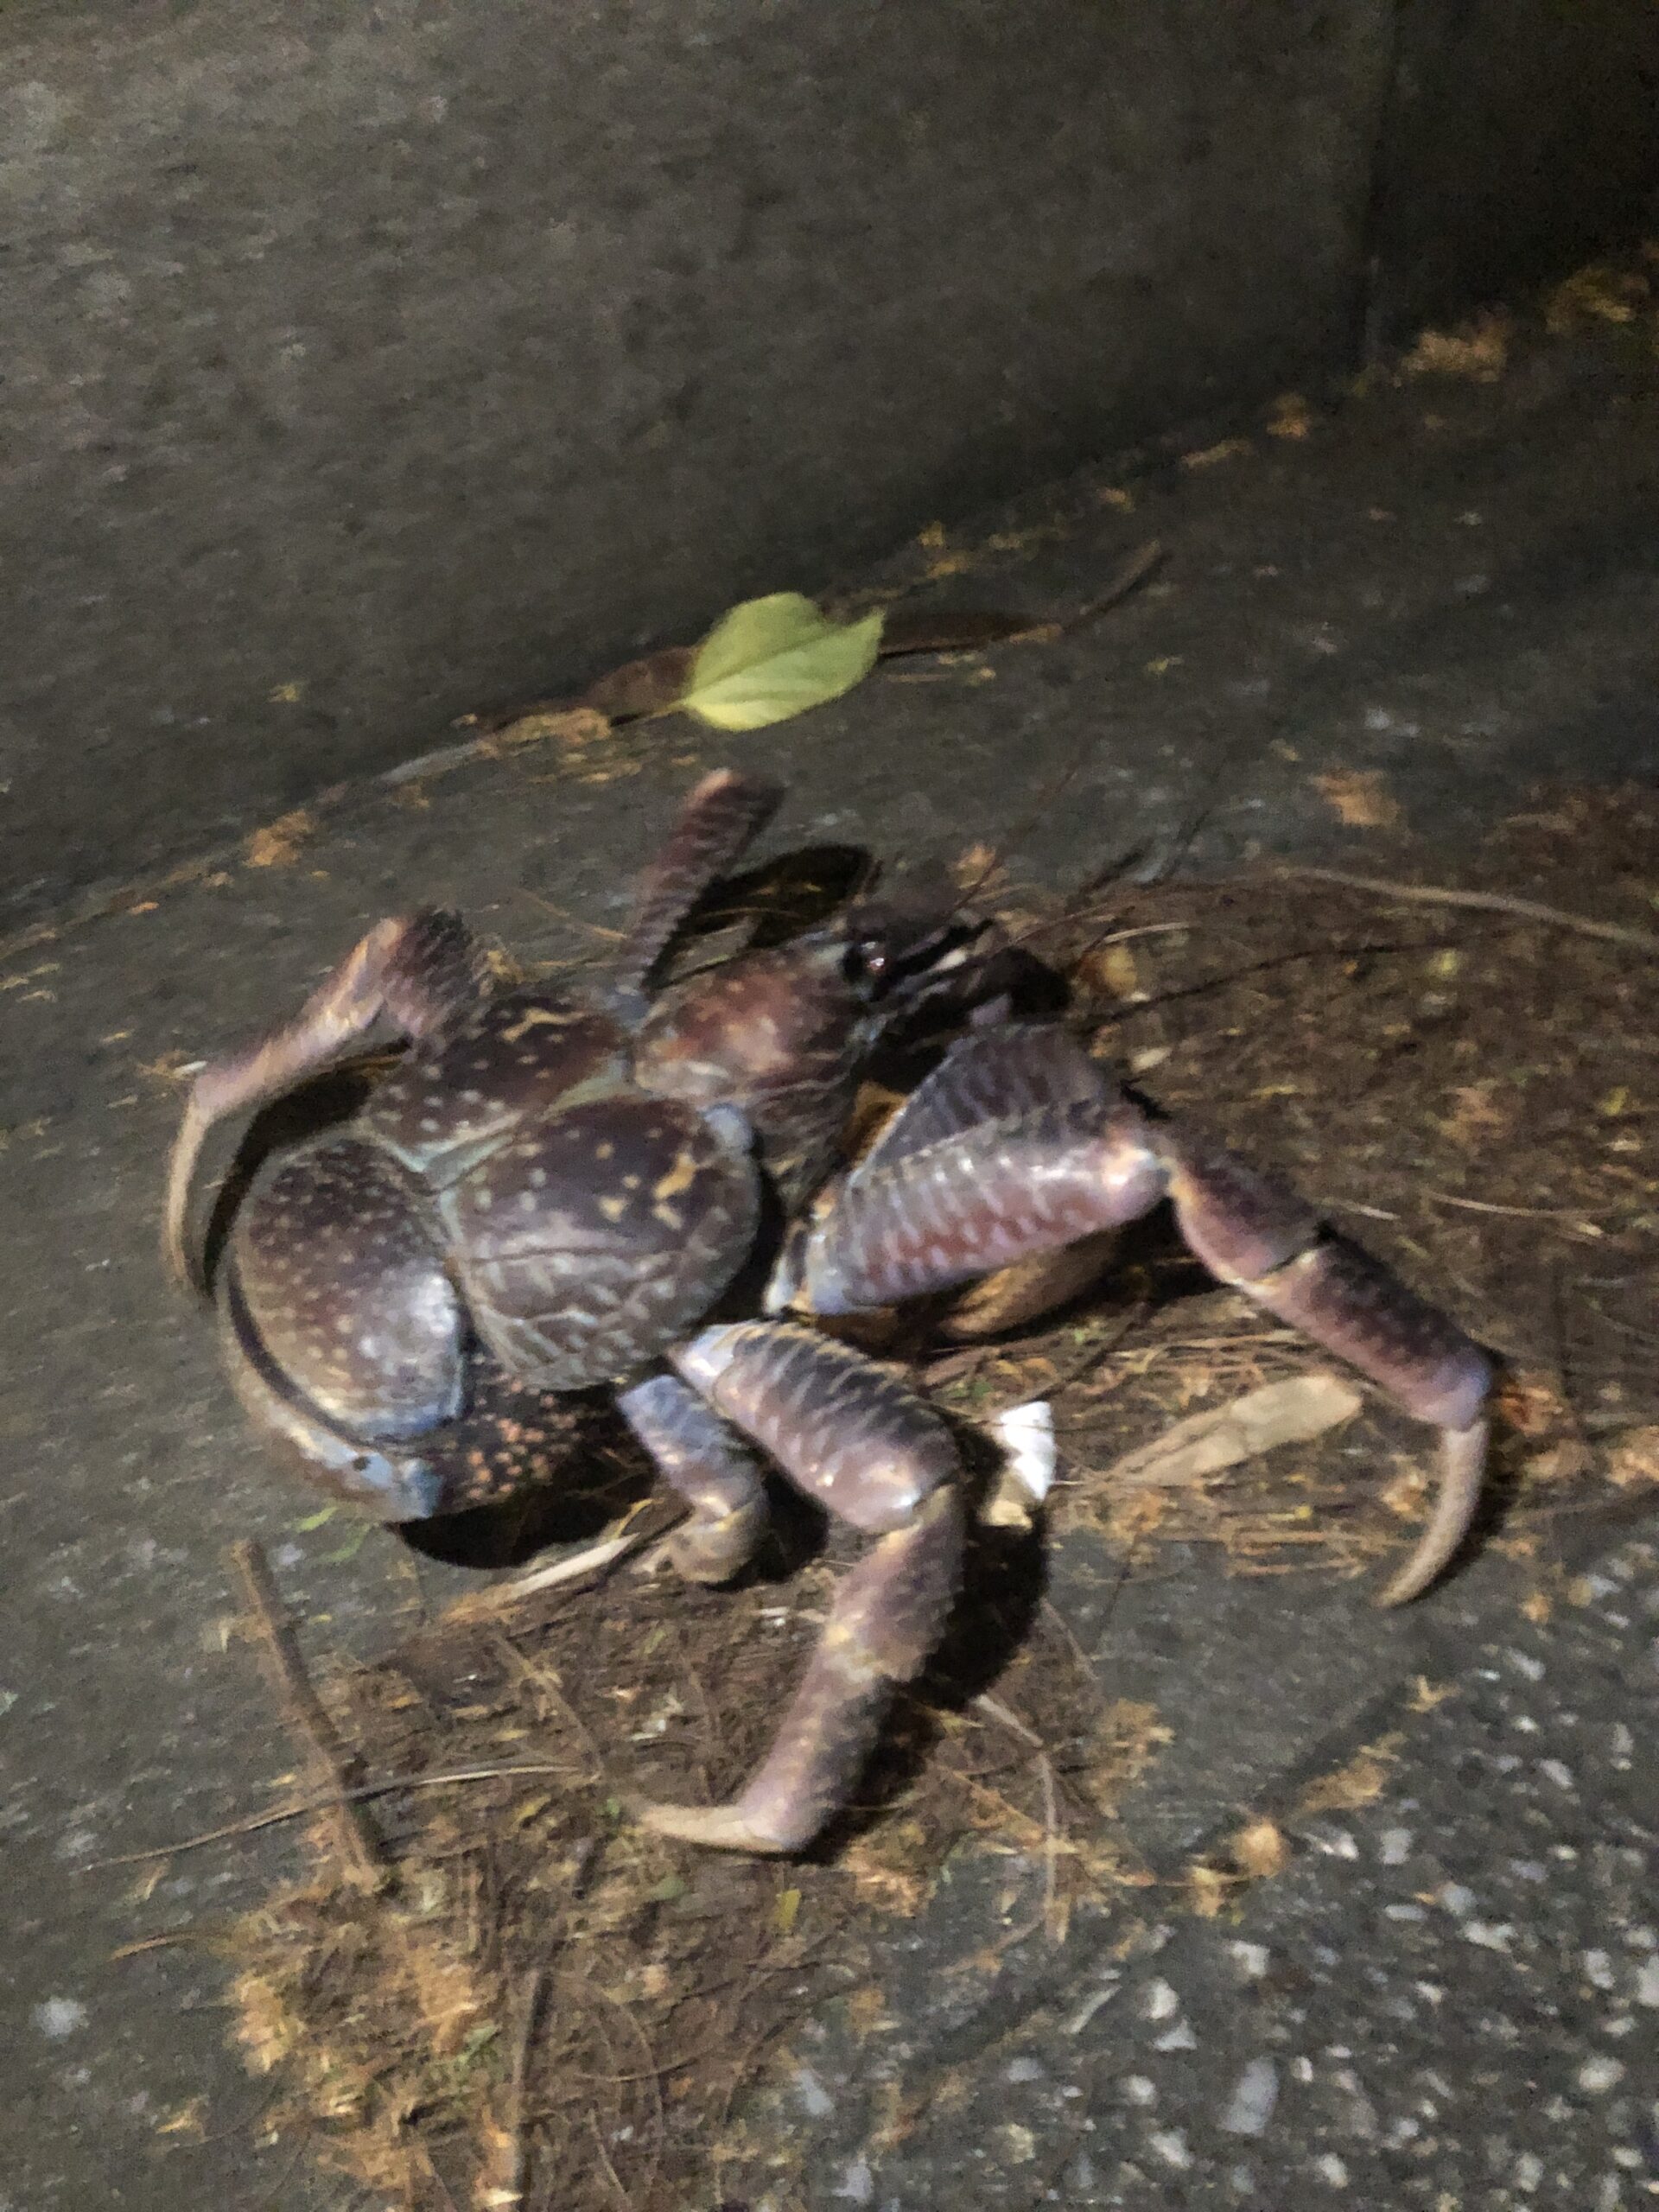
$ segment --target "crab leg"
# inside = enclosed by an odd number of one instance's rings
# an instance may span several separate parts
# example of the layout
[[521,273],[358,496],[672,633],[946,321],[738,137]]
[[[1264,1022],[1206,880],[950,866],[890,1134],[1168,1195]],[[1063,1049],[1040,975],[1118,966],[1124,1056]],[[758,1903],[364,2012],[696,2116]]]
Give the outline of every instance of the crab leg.
[[233,1114],[251,1112],[335,1063],[384,1019],[406,1039],[432,1034],[454,1012],[475,1003],[484,990],[483,970],[475,944],[458,914],[430,909],[377,923],[309,998],[296,1016],[244,1050],[207,1064],[195,1078],[169,1160],[163,1232],[165,1255],[176,1278],[203,1290],[202,1255],[188,1243],[187,1223],[193,1181],[207,1138],[219,1122]]
[[620,961],[617,982],[624,989],[643,989],[680,925],[720,875],[745,849],[774,813],[783,797],[782,788],[726,769],[709,774],[690,791],[670,834],[642,875]]
[[709,1328],[671,1355],[677,1368],[717,1412],[760,1444],[798,1488],[836,1516],[878,1540],[840,1585],[820,1640],[763,1762],[735,1801],[713,1808],[653,1804],[641,1816],[655,1830],[707,1846],[769,1854],[800,1850],[849,1800],[877,1738],[895,1686],[916,1676],[938,1639],[957,1589],[963,1535],[955,1448],[943,1423],[908,1390],[865,1357],[799,1326],[762,1322]]
[[1416,1596],[1441,1572],[1465,1537],[1478,1502],[1488,1435],[1483,1410],[1492,1377],[1487,1356],[1454,1325],[1358,1247],[1324,1228],[1315,1212],[1287,1188],[1230,1154],[1147,1117],[1102,1087],[1096,1099],[1008,1112],[1009,1092],[1023,1082],[1007,1041],[990,1040],[986,1052],[967,1052],[921,1088],[877,1147],[830,1196],[773,1295],[813,1313],[840,1314],[941,1290],[1133,1219],[1168,1195],[1184,1238],[1208,1269],[1353,1365],[1409,1414],[1441,1432],[1437,1504],[1416,1548],[1381,1596],[1390,1605]]
[[1313,1211],[1283,1185],[1222,1151],[1177,1132],[1157,1132],[1182,1236],[1210,1271],[1357,1369],[1412,1416],[1440,1430],[1440,1481],[1435,1507],[1415,1548],[1380,1594],[1379,1603],[1392,1606],[1420,1595],[1442,1572],[1464,1540],[1479,1502],[1489,1433],[1484,1410],[1492,1378],[1490,1359],[1455,1324],[1412,1291],[1363,1248],[1322,1227]]
[[689,1580],[709,1584],[728,1581],[747,1564],[766,1529],[767,1511],[763,1481],[751,1456],[712,1408],[677,1377],[661,1375],[635,1386],[618,1397],[618,1408],[666,1483],[693,1508],[691,1518],[669,1538],[669,1556],[678,1572]]

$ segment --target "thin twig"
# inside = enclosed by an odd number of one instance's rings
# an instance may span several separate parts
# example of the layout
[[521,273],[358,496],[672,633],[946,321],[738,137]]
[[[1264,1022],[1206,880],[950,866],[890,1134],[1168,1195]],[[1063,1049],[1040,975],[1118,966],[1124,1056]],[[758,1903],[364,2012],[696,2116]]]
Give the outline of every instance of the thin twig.
[[1123,601],[1148,580],[1163,563],[1166,550],[1160,542],[1153,539],[1136,550],[1114,571],[1102,592],[1062,623],[1062,631],[1069,632],[1091,621]]
[[1007,1707],[988,1693],[982,1693],[974,1700],[976,1707],[1040,1751],[1044,1749],[1043,1739]]
[[529,2183],[533,2128],[527,2093],[532,2051],[543,2012],[550,1977],[545,1962],[530,1976],[512,2080],[510,2126],[512,2141],[506,2187],[514,2199],[522,2203]]
[[523,1599],[594,1574],[602,1573],[662,1533],[659,1522],[650,1527],[630,1528],[641,1509],[636,1508],[613,1532],[581,1551],[479,1592],[470,1593],[447,1608],[441,1619],[447,1624],[488,1615],[508,1607]]
[[1051,1944],[1058,1942],[1057,1914],[1059,1843],[1058,1821],[1052,1764],[1045,1751],[1037,1756],[1043,1791],[1045,1823],[1045,1881],[1043,1923]]
[[1628,925],[1601,922],[1512,894],[1414,884],[1389,879],[1381,879],[1311,864],[1284,862],[1275,871],[1281,874],[1315,879],[1395,900],[1444,906],[1504,914],[1618,944],[1659,956],[1659,934]]
[[405,1790],[463,1784],[513,1777],[569,1776],[569,1764],[540,1763],[485,1767],[439,1773],[398,1777],[359,1785],[348,1790],[289,1805],[201,1833],[176,1842],[82,1862],[82,1872],[149,1862],[255,1833],[341,1805],[351,1806]]
[[1527,1207],[1479,1201],[1426,1187],[1420,1189],[1420,1195],[1433,1202],[1487,1215],[1524,1219],[1560,1219],[1581,1220],[1591,1215],[1616,1213],[1624,1210],[1621,1207],[1605,1208]]
[[378,1888],[385,1872],[378,1843],[353,1791],[363,1769],[359,1757],[346,1745],[309,1679],[291,1619],[280,1596],[261,1545],[255,1540],[242,1540],[232,1545],[231,1557],[243,1583],[249,1608],[260,1637],[262,1651],[289,1732],[299,1745],[314,1780],[329,1785],[323,1794],[346,1874],[356,1887]]
[[598,2155],[605,2173],[617,2194],[625,2212],[632,2212],[632,2200],[619,2178],[614,2166],[606,2149],[596,2115],[590,2110],[587,2116]]

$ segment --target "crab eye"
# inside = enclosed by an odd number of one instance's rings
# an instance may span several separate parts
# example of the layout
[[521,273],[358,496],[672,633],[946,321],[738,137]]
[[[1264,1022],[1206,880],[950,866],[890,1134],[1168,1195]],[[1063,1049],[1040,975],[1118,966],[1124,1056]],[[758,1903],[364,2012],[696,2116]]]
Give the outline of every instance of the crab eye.
[[842,954],[842,967],[843,980],[855,987],[879,984],[887,974],[890,963],[889,954],[879,945],[867,942],[848,944]]
[[359,1454],[353,1457],[351,1465],[353,1471],[361,1474],[368,1471],[372,1465],[372,1459],[366,1455]]

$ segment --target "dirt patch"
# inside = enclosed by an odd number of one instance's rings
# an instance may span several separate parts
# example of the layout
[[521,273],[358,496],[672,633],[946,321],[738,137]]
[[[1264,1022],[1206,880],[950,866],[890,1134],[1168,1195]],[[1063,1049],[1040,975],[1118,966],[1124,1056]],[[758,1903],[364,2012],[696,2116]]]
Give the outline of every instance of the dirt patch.
[[[1039,1917],[993,1940],[1060,1931],[1077,1894],[1149,1879],[1116,1841],[1112,1807],[1156,1757],[1160,1715],[1106,1702],[1041,1596],[1040,1537],[983,1528],[950,1646],[897,1717],[861,1805],[808,1861],[779,1866],[705,1856],[645,1834],[627,1818],[637,1795],[726,1796],[756,1759],[818,1625],[843,1553],[789,1514],[759,1574],[736,1592],[699,1592],[625,1561],[596,1584],[437,1621],[375,1666],[342,1671],[323,1688],[340,1732],[365,1763],[378,1887],[349,1878],[326,1821],[312,1837],[313,1872],[234,1931],[238,2034],[277,2094],[264,2123],[393,2206],[712,2207],[748,2090],[801,2020],[831,1996],[880,2008],[871,1962],[878,1933],[921,1903],[955,1847],[977,1835],[1042,1869]],[[1221,883],[1105,886],[1063,906],[1000,887],[1016,932],[1077,977],[1078,1022],[1135,1084],[1295,1181],[1332,1216],[1505,1356],[1493,1540],[1533,1562],[1529,1609],[1549,1608],[1566,1529],[1648,1507],[1659,1493],[1659,959],[1639,939],[1659,926],[1659,798],[1544,794],[1471,860],[1459,889],[1561,909],[1562,919],[1266,872]],[[916,1372],[963,1429],[1032,1396],[1052,1401],[1062,1459],[1050,1523],[1088,1522],[1136,1570],[1171,1541],[1211,1542],[1231,1571],[1363,1575],[1406,1543],[1427,1500],[1422,1433],[1373,1404],[1342,1430],[1183,1484],[1108,1478],[1115,1463],[1181,1416],[1318,1364],[1318,1356],[1236,1294],[1214,1288],[1159,1225],[1126,1239],[1111,1276],[1067,1315],[1011,1343],[925,1351]],[[1251,1874],[1242,1849],[1208,1899]]]

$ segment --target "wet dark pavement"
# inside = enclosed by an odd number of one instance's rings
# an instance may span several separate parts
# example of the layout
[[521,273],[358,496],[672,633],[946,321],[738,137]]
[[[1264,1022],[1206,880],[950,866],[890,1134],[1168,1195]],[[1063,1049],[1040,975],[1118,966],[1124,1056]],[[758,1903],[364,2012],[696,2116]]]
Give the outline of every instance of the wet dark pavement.
[[[171,887],[141,887],[11,947],[0,967],[3,1422],[9,1613],[0,1681],[10,1900],[0,2207],[341,2202],[258,2134],[264,2094],[223,2048],[222,1972],[200,1940],[111,1955],[251,1904],[290,1859],[281,1830],[131,1867],[104,1863],[264,1809],[291,1762],[250,1654],[233,1637],[227,1543],[257,1534],[319,1641],[370,1652],[462,1580],[377,1532],[347,1560],[339,1522],[308,1529],[308,1501],[270,1481],[215,1372],[208,1335],[167,1292],[155,1249],[159,1169],[180,1096],[168,1069],[219,1049],[290,1003],[373,916],[421,900],[454,901],[531,957],[594,957],[652,833],[696,772],[726,760],[779,770],[793,787],[775,842],[849,840],[908,855],[988,840],[1035,880],[1058,885],[1134,855],[1136,868],[1206,868],[1268,853],[1453,880],[1483,826],[1521,805],[1533,781],[1653,781],[1659,770],[1659,368],[1651,315],[1621,324],[1589,315],[1562,336],[1520,342],[1495,382],[1424,377],[1311,412],[1300,438],[1249,426],[1242,448],[1194,460],[1154,453],[1049,491],[960,537],[931,532],[874,582],[934,601],[1069,617],[1147,539],[1167,548],[1165,569],[1125,605],[1060,637],[942,664],[897,663],[834,708],[743,741],[658,721],[581,746],[533,745],[353,791],[281,836]],[[1653,1707],[1659,1692],[1653,1550],[1638,1533],[1573,1559],[1581,1601],[1529,1624],[1512,1566],[1492,1558],[1404,1618],[1375,1618],[1351,1590],[1225,1584],[1205,1561],[1103,1604],[1110,1563],[1066,1548],[1054,1596],[1115,1694],[1148,1697],[1181,1725],[1124,1817],[1155,1866],[1173,1870],[1255,1809],[1281,1818],[1300,1855],[1219,1922],[1150,1902],[1077,1919],[1069,1950],[1018,1946],[990,1989],[955,1987],[945,1967],[1020,1916],[1029,1867],[947,1884],[892,1981],[893,2037],[855,2046],[831,2018],[793,2054],[809,2077],[779,2108],[775,2212],[799,2204],[1325,2204],[1636,2206],[1656,2185]],[[1393,1731],[1402,1737],[1374,1803],[1299,1822],[1302,1786]],[[917,2101],[896,2140],[870,2116],[900,2075]],[[1415,1712],[1417,1677],[1453,1694]]]

